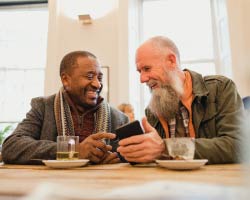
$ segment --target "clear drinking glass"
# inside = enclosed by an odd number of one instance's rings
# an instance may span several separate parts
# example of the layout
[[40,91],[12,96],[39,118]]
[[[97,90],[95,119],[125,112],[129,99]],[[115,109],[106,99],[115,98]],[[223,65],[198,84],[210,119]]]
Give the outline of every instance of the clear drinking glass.
[[57,136],[57,154],[56,159],[59,160],[74,160],[79,158],[79,136]]
[[165,143],[169,154],[173,159],[180,160],[191,160],[194,158],[195,146],[195,142],[194,138],[186,137],[180,137],[178,138],[169,138],[165,139]]

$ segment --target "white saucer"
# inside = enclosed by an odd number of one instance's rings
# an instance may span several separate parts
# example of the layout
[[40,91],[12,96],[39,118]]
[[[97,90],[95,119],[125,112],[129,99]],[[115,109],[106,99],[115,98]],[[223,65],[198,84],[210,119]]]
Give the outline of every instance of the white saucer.
[[156,164],[157,162],[159,166],[164,167],[168,169],[177,170],[190,170],[197,169],[206,164],[209,161],[206,159],[198,159],[196,160],[156,160]]
[[46,166],[54,168],[68,168],[81,167],[87,165],[89,161],[88,159],[79,159],[75,160],[44,160],[42,161]]

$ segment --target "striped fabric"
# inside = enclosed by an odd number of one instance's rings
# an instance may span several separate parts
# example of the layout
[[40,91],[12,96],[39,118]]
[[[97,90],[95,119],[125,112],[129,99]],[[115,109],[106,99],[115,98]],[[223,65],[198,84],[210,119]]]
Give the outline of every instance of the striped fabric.
[[[190,137],[189,130],[189,119],[188,110],[183,106],[181,106],[180,109],[180,111],[185,132],[186,137]],[[176,136],[176,118],[171,118],[173,119],[170,119],[168,123],[169,127],[170,137],[173,138]]]
[[[73,121],[69,105],[64,95],[65,91],[62,87],[59,92],[56,95],[54,102],[54,110],[58,135],[75,135]],[[110,108],[109,104],[103,101],[98,108],[96,113],[95,116],[95,131],[96,133],[101,132],[110,132],[111,130]]]

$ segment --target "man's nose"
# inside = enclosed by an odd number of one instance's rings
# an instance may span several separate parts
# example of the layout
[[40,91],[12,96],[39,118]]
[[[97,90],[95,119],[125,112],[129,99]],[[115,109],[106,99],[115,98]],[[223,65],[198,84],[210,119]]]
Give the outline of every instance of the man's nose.
[[98,78],[96,77],[98,76],[95,76],[91,83],[92,86],[98,89],[100,89],[102,85]]
[[143,83],[148,82],[149,81],[149,77],[145,74],[142,72],[141,71],[140,78],[140,82]]

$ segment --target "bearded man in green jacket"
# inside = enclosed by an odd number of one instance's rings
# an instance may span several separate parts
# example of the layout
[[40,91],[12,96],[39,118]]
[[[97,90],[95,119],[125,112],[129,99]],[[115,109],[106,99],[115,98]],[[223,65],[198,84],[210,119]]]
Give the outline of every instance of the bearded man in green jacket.
[[241,98],[238,93],[235,85],[233,81],[223,76],[216,75],[203,77],[198,73],[188,70],[181,70],[180,63],[180,56],[179,51],[174,42],[167,38],[162,36],[158,36],[150,39],[145,42],[137,49],[136,60],[137,70],[140,74],[140,79],[141,83],[146,83],[150,89],[152,94],[150,103],[146,111],[146,118],[141,121],[146,134],[131,137],[120,141],[118,151],[127,161],[134,162],[151,162],[162,157],[164,155],[168,154],[164,138],[181,137],[191,137],[195,138],[195,154],[194,159],[208,159],[208,164],[223,163],[233,163],[238,161],[240,157],[240,149],[242,136],[241,131],[241,127],[243,120],[243,107]]

